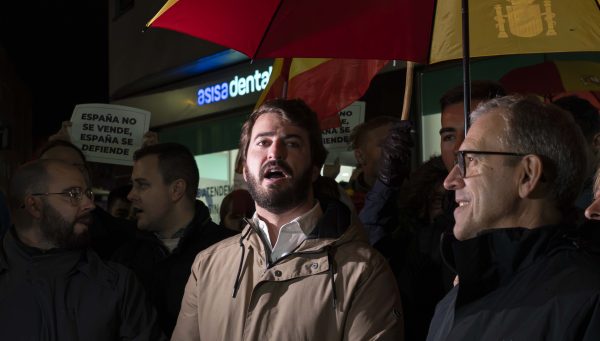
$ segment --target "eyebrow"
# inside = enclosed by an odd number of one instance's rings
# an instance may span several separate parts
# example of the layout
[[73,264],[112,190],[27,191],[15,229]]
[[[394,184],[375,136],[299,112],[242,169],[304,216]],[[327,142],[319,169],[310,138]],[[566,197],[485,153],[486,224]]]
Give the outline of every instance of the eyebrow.
[[[269,132],[265,132],[257,134],[254,138],[254,140],[261,137],[269,137],[277,135],[275,134],[277,133],[271,131]],[[298,134],[289,134],[283,136],[283,139],[295,138],[302,139],[302,137]]]
[[449,132],[453,133],[456,132],[456,129],[451,127],[447,127],[445,128],[441,128],[439,131],[440,136],[441,134]]

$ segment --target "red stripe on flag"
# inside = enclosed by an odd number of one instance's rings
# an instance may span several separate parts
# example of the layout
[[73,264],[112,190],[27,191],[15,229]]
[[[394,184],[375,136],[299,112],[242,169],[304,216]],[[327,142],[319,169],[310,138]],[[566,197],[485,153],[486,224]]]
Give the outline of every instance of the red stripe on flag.
[[332,59],[294,77],[290,81],[288,85],[288,98],[301,98],[318,114],[321,128],[326,129],[340,127],[338,112],[362,97],[367,90],[373,77],[386,65],[388,61],[381,60],[333,59]]

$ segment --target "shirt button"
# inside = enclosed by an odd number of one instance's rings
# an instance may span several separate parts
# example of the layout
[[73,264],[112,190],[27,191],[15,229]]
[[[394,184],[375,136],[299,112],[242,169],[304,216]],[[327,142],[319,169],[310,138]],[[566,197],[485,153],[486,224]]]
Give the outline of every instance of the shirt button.
[[282,274],[283,273],[279,270],[276,270],[274,273],[274,274],[276,277],[280,277]]
[[314,270],[318,269],[319,266],[318,263],[312,263],[311,266],[312,269]]

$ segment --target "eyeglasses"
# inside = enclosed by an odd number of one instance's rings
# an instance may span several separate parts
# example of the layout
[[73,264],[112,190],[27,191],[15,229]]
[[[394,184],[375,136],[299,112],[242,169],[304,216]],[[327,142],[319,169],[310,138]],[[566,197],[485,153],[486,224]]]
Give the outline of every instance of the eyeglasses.
[[475,154],[490,155],[513,156],[517,156],[521,157],[527,155],[527,154],[508,152],[483,151],[466,150],[460,150],[455,153],[455,165],[457,165],[459,169],[461,177],[464,178],[466,177],[467,162],[466,161],[465,154]]
[[87,189],[83,190],[83,189],[79,187],[74,188],[70,189],[63,192],[59,192],[49,193],[50,192],[42,193],[33,193],[30,195],[35,196],[60,195],[66,196],[69,198],[70,202],[73,206],[79,206],[84,195],[92,201],[94,201],[94,194],[91,189]]

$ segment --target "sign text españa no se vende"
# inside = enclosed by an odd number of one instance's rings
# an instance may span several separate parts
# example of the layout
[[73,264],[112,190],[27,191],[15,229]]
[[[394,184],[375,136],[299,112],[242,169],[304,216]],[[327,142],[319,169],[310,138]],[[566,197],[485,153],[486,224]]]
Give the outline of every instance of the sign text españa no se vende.
[[126,106],[106,104],[78,104],[72,113],[71,141],[82,150],[88,161],[126,165],[133,165],[133,153],[142,146],[143,136],[148,130],[151,116],[149,111]]

